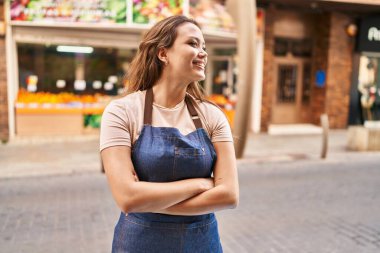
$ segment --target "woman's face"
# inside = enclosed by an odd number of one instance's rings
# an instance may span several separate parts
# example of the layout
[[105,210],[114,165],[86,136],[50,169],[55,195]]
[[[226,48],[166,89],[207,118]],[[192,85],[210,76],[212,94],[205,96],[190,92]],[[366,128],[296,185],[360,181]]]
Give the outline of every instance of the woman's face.
[[205,79],[205,69],[207,62],[207,54],[205,51],[205,42],[201,30],[195,25],[191,23],[184,23],[177,28],[177,36],[174,42],[173,46],[166,51],[167,60],[168,64],[166,66],[168,69],[170,75],[180,78],[181,81],[185,81],[187,84],[191,82],[203,80]]

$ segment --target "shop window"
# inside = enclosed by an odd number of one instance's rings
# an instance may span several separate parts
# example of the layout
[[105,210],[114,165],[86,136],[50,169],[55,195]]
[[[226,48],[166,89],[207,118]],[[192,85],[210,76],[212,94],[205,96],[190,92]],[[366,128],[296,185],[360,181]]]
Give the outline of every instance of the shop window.
[[211,93],[214,95],[220,95],[224,97],[228,100],[235,99],[236,95],[237,68],[235,61],[235,59],[237,52],[237,48],[215,48],[209,62],[212,66],[212,74]]
[[212,94],[216,94],[223,95],[227,93],[228,85],[228,60],[221,60],[217,61],[213,61],[213,71],[214,69],[213,75],[213,79]]
[[296,98],[296,94],[297,74],[297,65],[280,65],[279,67],[277,93],[277,101],[280,103],[294,103]]
[[288,51],[288,41],[287,39],[277,38],[275,40],[274,54],[277,56],[286,56]]
[[[75,76],[75,59],[69,55],[61,55],[58,61],[57,54],[52,47],[45,47],[44,45],[22,44],[18,44],[18,61],[19,83],[19,88],[27,90],[31,92],[35,92],[39,91],[56,93],[58,90],[54,83],[53,79],[60,80],[64,79],[68,83],[73,83]],[[67,91],[67,85],[62,91]]]
[[301,40],[295,40],[291,42],[291,52],[293,56],[300,57],[310,57],[312,49],[311,42],[309,39],[305,39]]
[[277,37],[276,39],[275,37],[274,54],[276,56],[285,56],[288,54],[290,54],[295,57],[310,57],[311,55],[312,47],[311,40],[309,39],[297,39],[287,38]]
[[17,45],[18,53],[19,81],[19,89],[31,92],[39,92],[58,93],[65,92],[82,95],[87,94],[91,95],[97,93],[107,95],[117,95],[123,87],[123,78],[127,70],[129,63],[137,50],[126,50],[111,48],[97,48],[85,47],[92,49],[91,53],[86,53],[63,51],[58,51],[58,45],[53,45],[23,44],[21,43]]
[[16,101],[16,134],[21,135],[44,135],[61,134],[66,135],[71,134],[96,133],[100,127],[101,115],[105,107],[114,96],[124,93],[124,85],[123,78],[128,69],[129,63],[135,54],[136,50],[125,50],[113,48],[96,48],[80,46],[49,45],[27,44],[19,43],[17,47],[19,80],[19,91]]
[[359,74],[359,78],[358,89],[360,96],[360,107],[361,105],[363,119],[366,121],[380,120],[380,58],[373,56],[374,57],[364,55],[360,57]]
[[235,113],[235,107],[237,99],[237,92],[236,88],[237,76],[236,53],[236,49],[215,49],[214,54],[209,58],[209,62],[208,64],[211,68],[211,77],[208,84],[209,85],[207,90],[211,93],[208,99],[215,103],[223,110],[227,117],[227,118],[233,128],[233,120]]

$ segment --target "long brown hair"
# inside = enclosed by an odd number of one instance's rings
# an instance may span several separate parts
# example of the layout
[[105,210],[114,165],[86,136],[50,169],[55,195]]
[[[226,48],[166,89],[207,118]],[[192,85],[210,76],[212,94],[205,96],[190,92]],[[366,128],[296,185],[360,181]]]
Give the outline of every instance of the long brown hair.
[[[153,87],[153,86],[161,76],[164,64],[159,59],[157,55],[160,48],[169,48],[173,45],[177,35],[177,28],[182,24],[187,22],[195,25],[200,28],[199,24],[193,19],[180,15],[175,15],[160,21],[153,26],[144,36],[139,46],[138,51],[130,65],[126,78],[128,82],[126,89],[128,94],[140,90],[146,90]],[[196,98],[202,101],[206,100],[203,94],[202,89],[198,82],[191,82],[187,88],[187,92]]]

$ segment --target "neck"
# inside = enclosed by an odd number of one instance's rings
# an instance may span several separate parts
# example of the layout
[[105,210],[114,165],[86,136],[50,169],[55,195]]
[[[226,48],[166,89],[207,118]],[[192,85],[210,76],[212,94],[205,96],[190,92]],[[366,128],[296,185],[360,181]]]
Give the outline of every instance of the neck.
[[157,104],[164,107],[168,108],[172,108],[174,107],[181,102],[185,98],[187,85],[181,84],[174,82],[174,80],[165,79],[161,79],[153,86],[154,102]]

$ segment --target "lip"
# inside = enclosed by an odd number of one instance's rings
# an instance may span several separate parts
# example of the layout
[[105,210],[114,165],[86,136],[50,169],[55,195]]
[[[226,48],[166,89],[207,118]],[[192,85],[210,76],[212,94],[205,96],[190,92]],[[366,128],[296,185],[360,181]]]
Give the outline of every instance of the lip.
[[203,70],[205,69],[205,65],[206,65],[205,61],[201,60],[195,60],[191,63],[197,67],[202,69]]

